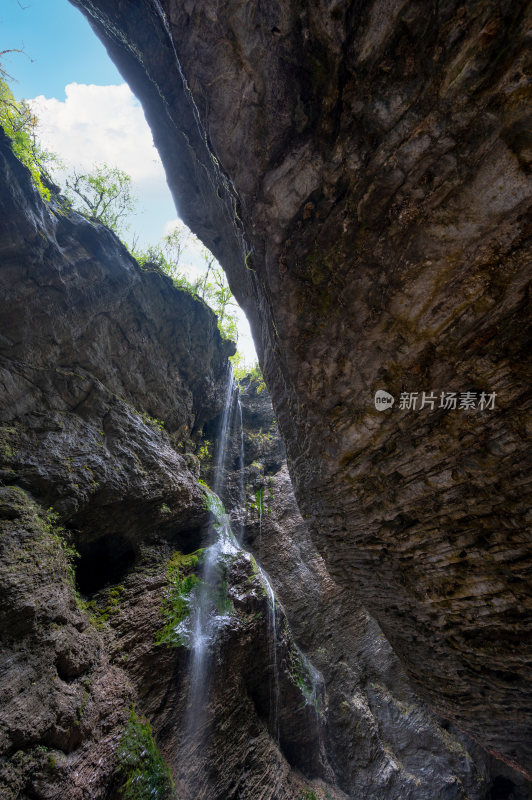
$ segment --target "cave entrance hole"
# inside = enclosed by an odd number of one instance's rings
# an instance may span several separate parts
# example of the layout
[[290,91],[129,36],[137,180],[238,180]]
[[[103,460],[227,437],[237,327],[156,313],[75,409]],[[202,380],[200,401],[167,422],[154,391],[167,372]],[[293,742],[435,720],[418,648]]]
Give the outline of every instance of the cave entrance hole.
[[118,584],[132,568],[135,562],[136,554],[132,543],[123,539],[119,540],[109,537],[105,537],[97,540],[78,545],[80,556],[76,570],[76,582],[80,593],[84,596],[91,596],[105,587]]
[[487,800],[512,800],[516,795],[514,794],[515,784],[509,779],[503,776],[499,775],[494,780]]

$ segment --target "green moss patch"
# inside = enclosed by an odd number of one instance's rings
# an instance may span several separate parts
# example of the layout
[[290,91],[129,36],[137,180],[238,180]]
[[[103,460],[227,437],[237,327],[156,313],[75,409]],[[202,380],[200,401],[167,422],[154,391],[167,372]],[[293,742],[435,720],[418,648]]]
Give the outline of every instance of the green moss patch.
[[118,769],[121,780],[120,789],[122,800],[177,800],[174,783],[168,766],[162,757],[153,737],[151,727],[147,721],[143,722],[133,708],[120,742],[118,752]]
[[27,533],[17,535],[16,547],[13,542],[13,568],[23,570],[26,575],[40,574],[51,578],[58,583],[65,580],[75,591],[75,576],[74,563],[79,554],[70,542],[68,533],[58,522],[58,516],[51,507],[46,511],[28,496],[24,490],[16,486],[0,487],[0,519],[6,520],[5,532],[7,533],[11,526],[21,531],[25,529]]
[[181,646],[184,644],[178,629],[179,624],[188,616],[190,605],[190,594],[195,585],[201,581],[196,572],[200,564],[203,550],[201,549],[187,555],[178,551],[174,552],[168,563],[167,576],[170,587],[169,593],[163,604],[163,611],[164,625],[156,634],[155,640],[157,645]]
[[107,588],[100,593],[97,599],[93,599],[88,602],[78,597],[78,604],[82,610],[88,614],[91,621],[97,628],[101,628],[109,621],[111,617],[119,613],[121,595],[125,590],[123,585],[119,585]]
[[11,464],[16,457],[17,451],[15,444],[18,434],[16,427],[4,426],[0,426],[0,465]]

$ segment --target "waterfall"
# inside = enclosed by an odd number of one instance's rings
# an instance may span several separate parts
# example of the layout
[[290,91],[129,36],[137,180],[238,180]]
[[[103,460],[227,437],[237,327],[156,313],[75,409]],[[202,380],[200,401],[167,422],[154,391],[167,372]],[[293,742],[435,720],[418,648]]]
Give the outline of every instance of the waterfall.
[[245,488],[245,479],[244,470],[245,466],[244,453],[244,435],[242,409],[240,398],[238,394],[237,404],[239,428],[240,428],[240,442],[239,465],[239,485],[238,483],[239,493],[238,502],[240,509],[239,534],[238,539],[239,543],[242,543],[244,534],[245,522],[245,509],[246,505]]
[[259,568],[261,578],[266,588],[268,596],[268,625],[270,656],[273,673],[273,679],[270,685],[270,703],[271,725],[277,744],[280,742],[280,733],[279,716],[280,694],[279,671],[277,648],[276,600],[274,592],[269,580],[263,570]]
[[227,451],[227,440],[230,427],[231,410],[236,389],[231,368],[229,368],[224,403],[224,408],[217,446],[217,451],[215,463],[213,491],[216,495],[220,496],[224,483],[224,470]]
[[[213,646],[221,629],[230,622],[232,609],[227,590],[226,571],[239,553],[244,553],[242,546],[245,517],[238,517],[238,536],[234,535],[229,516],[220,498],[227,493],[226,479],[227,475],[229,445],[239,439],[237,504],[245,504],[244,461],[244,443],[242,423],[242,412],[237,389],[230,369],[229,371],[213,471],[213,490],[205,487],[205,497],[211,516],[208,532],[208,544],[203,553],[199,580],[189,595],[189,614],[178,626],[177,632],[181,641],[190,651],[190,667],[188,685],[188,699],[183,733],[185,746],[192,749],[201,761],[208,751],[204,747],[208,730],[208,717],[210,684],[213,671]],[[276,744],[280,745],[280,676],[278,626],[278,606],[272,586],[265,572],[257,565],[259,576],[267,598],[267,641],[270,676],[269,693],[269,729]],[[312,704],[317,712],[320,676],[298,649],[305,679],[300,687],[307,703]],[[263,511],[263,488],[257,498],[259,517],[259,539],[262,535]]]
[[225,466],[233,400],[236,392],[232,371],[229,371],[214,468],[214,491],[206,490],[206,501],[211,514],[208,537],[211,544],[204,549],[200,579],[190,596],[190,613],[180,626],[180,636],[191,650],[190,678],[186,730],[189,738],[198,739],[205,721],[204,714],[207,703],[209,688],[211,647],[219,630],[229,619],[229,606],[225,584],[220,578],[220,568],[223,564],[224,559],[237,553],[239,548],[232,531],[229,519],[221,501],[220,496],[224,483]]
[[[218,437],[214,468],[213,490],[206,489],[206,499],[212,518],[208,534],[210,545],[204,549],[200,578],[190,595],[190,611],[188,616],[179,626],[180,639],[191,649],[188,705],[185,733],[190,742],[199,744],[204,726],[208,698],[212,647],[219,631],[229,621],[230,609],[225,586],[221,585],[220,574],[226,559],[234,557],[241,549],[244,527],[244,519],[239,520],[239,537],[234,536],[229,517],[220,498],[225,488],[226,463],[230,436],[235,425],[239,425],[240,450],[239,454],[238,503],[245,504],[242,409],[231,371],[229,371],[222,417]],[[280,738],[279,712],[280,696],[277,631],[277,606],[273,589],[265,572],[259,567],[259,575],[268,597],[268,643],[272,673],[270,688],[271,729],[277,742]],[[262,502],[259,502],[259,512],[262,525]]]
[[262,498],[260,498],[259,507],[259,541],[258,552],[259,558],[261,558],[262,552],[262,517],[263,507]]

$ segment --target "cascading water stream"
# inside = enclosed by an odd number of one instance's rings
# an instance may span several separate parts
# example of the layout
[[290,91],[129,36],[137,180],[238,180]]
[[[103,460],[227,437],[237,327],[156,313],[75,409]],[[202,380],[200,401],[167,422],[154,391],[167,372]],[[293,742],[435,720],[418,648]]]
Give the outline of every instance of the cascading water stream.
[[[184,742],[205,765],[208,751],[205,747],[208,728],[209,693],[212,674],[212,660],[213,646],[221,629],[230,622],[232,609],[227,590],[226,573],[236,555],[244,552],[241,543],[244,531],[244,519],[239,516],[238,539],[234,534],[220,496],[225,496],[229,443],[239,436],[240,446],[237,502],[244,507],[245,499],[242,412],[236,387],[230,370],[225,395],[224,407],[219,432],[214,469],[213,490],[206,489],[206,501],[211,514],[208,536],[209,545],[203,551],[200,579],[189,595],[189,614],[178,626],[179,637],[191,652],[187,707],[184,731]],[[278,607],[273,589],[266,573],[257,564],[259,576],[267,598],[269,663],[271,671],[269,695],[270,720],[269,726],[273,739],[280,745],[280,683],[279,648],[277,624]],[[319,676],[311,664],[307,670],[312,687],[303,692],[307,703],[311,703],[317,708],[317,688]],[[260,494],[258,501],[260,532],[262,537],[263,498]]]
[[273,680],[270,687],[270,698],[271,726],[278,745],[280,740],[279,710],[280,696],[279,670],[277,648],[277,635],[276,604],[274,591],[265,573],[259,568],[261,578],[267,590],[268,596],[268,627],[269,635],[270,655],[273,673]]
[[207,501],[214,520],[209,526],[209,539],[215,540],[204,550],[200,580],[190,597],[190,613],[180,633],[192,651],[186,732],[193,738],[200,731],[203,721],[203,714],[207,699],[209,686],[210,649],[217,632],[228,618],[227,605],[219,590],[219,565],[224,556],[235,554],[238,550],[227,515],[219,498],[224,481],[224,471],[227,452],[227,441],[230,427],[231,411],[235,389],[232,373],[229,370],[224,406],[214,470],[214,491],[208,493]]
[[231,413],[232,405],[234,396],[237,391],[234,381],[231,368],[229,371],[228,378],[224,401],[224,409],[218,443],[215,465],[214,481],[213,490],[215,494],[220,495],[224,482],[224,470],[227,451],[227,442],[230,425]]
[[259,507],[258,509],[259,513],[259,542],[258,549],[259,559],[262,555],[262,513],[263,509],[262,502],[262,498],[260,498]]
[[238,539],[239,543],[242,543],[244,534],[245,520],[245,508],[246,504],[245,489],[245,482],[244,467],[245,463],[244,458],[244,435],[242,409],[240,398],[238,395],[237,402],[237,407],[239,423],[240,435],[239,471],[239,481],[238,485],[239,491],[239,497],[238,499],[240,510],[239,534]]

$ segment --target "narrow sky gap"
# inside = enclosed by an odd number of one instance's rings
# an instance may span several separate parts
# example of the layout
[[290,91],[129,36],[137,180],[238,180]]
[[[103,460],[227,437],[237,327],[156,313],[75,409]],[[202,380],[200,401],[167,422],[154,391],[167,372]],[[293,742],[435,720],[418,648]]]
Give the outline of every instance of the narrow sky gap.
[[[40,120],[40,136],[45,147],[57,153],[67,168],[90,169],[94,164],[104,162],[122,169],[132,176],[133,191],[139,200],[136,213],[129,221],[130,227],[124,237],[129,244],[135,235],[140,248],[155,244],[176,225],[180,224],[162,166],[139,102],[125,83],[83,15],[66,0],[27,0],[19,5],[18,0],[4,0],[0,12],[0,50],[23,49],[23,53],[9,53],[2,62],[12,78],[11,87],[16,98],[29,100]],[[257,360],[247,320],[242,310],[238,309],[239,350],[249,366]],[[189,279],[197,276],[204,266],[198,247],[193,245],[184,252],[182,270]],[[61,173],[56,176],[61,184]]]

